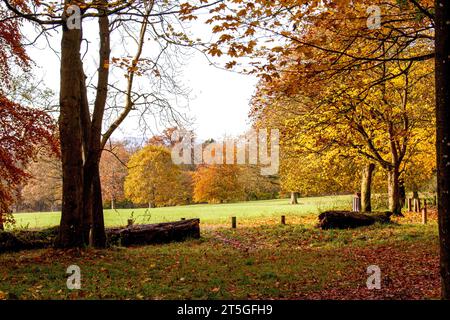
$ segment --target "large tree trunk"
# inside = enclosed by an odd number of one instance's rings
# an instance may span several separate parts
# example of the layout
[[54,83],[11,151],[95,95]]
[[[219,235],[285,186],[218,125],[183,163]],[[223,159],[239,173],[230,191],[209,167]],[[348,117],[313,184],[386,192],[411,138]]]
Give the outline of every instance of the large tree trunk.
[[389,211],[393,213],[395,215],[401,215],[401,208],[399,188],[399,171],[397,167],[396,167],[390,171],[388,171],[388,195]]
[[362,172],[361,187],[361,211],[364,212],[370,212],[372,211],[371,204],[371,189],[373,172],[376,166],[372,163],[365,165]]
[[440,246],[440,268],[442,289],[441,294],[443,299],[450,299],[450,267],[449,263],[450,249],[450,141],[450,35],[450,5],[449,1],[435,0],[435,46],[436,54],[435,61],[436,65],[435,69],[436,87],[436,118],[437,126],[436,137],[437,159],[437,178],[438,208],[439,224]]
[[0,210],[0,230],[4,230],[3,215],[3,214]]
[[106,247],[106,237],[104,223],[99,166],[102,149],[101,144],[101,134],[103,119],[107,96],[109,72],[110,40],[109,22],[104,10],[99,9],[99,31],[100,39],[99,62],[97,91],[92,118],[90,116],[86,90],[82,91],[84,104],[83,113],[83,142],[85,158],[84,168],[83,201],[84,205],[83,230],[85,236],[90,235],[90,245],[100,248]]
[[290,204],[298,204],[298,192],[291,192]]
[[[81,82],[80,76],[81,62],[80,52],[81,36],[81,30],[76,29],[70,30],[64,25],[63,29],[61,47],[60,96],[60,110],[59,123],[61,150],[63,178],[63,188],[62,211],[59,234],[56,244],[59,247],[71,247],[82,246],[85,241],[82,230],[82,225],[83,207],[82,203],[83,189],[83,170],[82,147],[81,122],[81,90],[80,86]],[[66,5],[70,5],[71,1],[66,1]]]
[[101,186],[99,167],[97,162],[96,171],[93,182],[92,216],[93,220],[92,233],[92,245],[97,248],[102,248],[106,247],[106,237],[104,220],[102,195]]

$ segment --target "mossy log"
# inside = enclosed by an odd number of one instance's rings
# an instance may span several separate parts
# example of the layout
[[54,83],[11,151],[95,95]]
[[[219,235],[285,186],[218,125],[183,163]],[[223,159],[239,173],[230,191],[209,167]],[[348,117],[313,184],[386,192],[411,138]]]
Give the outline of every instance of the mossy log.
[[[192,238],[196,239],[200,238],[200,234],[199,219],[193,219],[167,223],[129,226],[125,228],[111,228],[106,230],[109,245],[133,246],[134,245],[161,244],[178,241],[183,241]],[[52,247],[59,231],[59,226],[41,230],[22,230],[9,232],[7,231],[0,231],[0,253],[5,252],[11,252],[25,250],[38,249]]]
[[367,213],[363,213],[347,211],[327,211],[319,214],[319,222],[318,227],[322,229],[348,229],[372,225],[378,222],[383,223],[389,223],[390,221],[391,212]]
[[122,246],[128,246],[154,244],[168,243],[170,242],[183,241],[190,238],[196,239],[200,238],[200,229],[199,225],[200,221],[199,219],[194,219],[190,220],[184,220],[175,222],[146,225],[133,225],[126,228],[108,229],[107,234],[110,243],[114,244],[118,244]]

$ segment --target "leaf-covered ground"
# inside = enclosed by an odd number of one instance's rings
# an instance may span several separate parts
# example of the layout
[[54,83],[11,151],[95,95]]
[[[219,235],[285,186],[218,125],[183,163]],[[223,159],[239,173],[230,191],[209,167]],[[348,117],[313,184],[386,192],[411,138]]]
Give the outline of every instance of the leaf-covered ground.
[[[419,215],[411,213],[389,225],[377,225],[353,230],[323,231],[313,227],[317,222],[316,215],[301,216],[294,214],[286,216],[288,225],[282,226],[277,218],[263,218],[238,221],[238,229],[232,231],[227,223],[202,224],[202,239],[173,244],[132,248],[114,248],[102,251],[90,249],[65,252],[51,249],[0,254],[0,298],[9,299],[221,299],[434,299],[439,297],[438,248],[437,226],[434,213],[428,225],[421,225]],[[77,265],[81,268],[82,290],[71,291],[66,288],[66,270],[69,265]],[[381,290],[367,290],[367,267],[371,265],[379,265],[382,275]]]

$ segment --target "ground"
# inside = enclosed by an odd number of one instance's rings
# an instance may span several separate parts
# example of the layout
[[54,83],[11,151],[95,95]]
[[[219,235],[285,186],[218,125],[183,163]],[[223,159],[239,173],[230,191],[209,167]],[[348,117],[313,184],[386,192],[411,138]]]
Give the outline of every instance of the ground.
[[[315,228],[318,211],[332,207],[343,208],[350,197],[329,198],[302,199],[299,206],[284,205],[284,200],[213,206],[198,206],[159,209],[152,217],[152,221],[164,221],[172,211],[173,219],[181,217],[201,217],[202,239],[179,243],[132,248],[113,248],[101,251],[90,249],[65,252],[51,249],[0,254],[0,298],[58,299],[62,298],[83,299],[276,299],[435,299],[439,297],[438,250],[438,237],[435,213],[431,211],[429,224],[422,226],[419,214],[409,214],[389,225],[377,225],[351,230],[322,230]],[[69,291],[66,287],[66,270],[69,265],[77,265],[81,268],[82,288],[78,291]],[[382,274],[381,290],[368,290],[366,286],[367,268],[370,264],[379,266]],[[238,228],[234,231],[230,227],[229,214],[238,216]],[[113,219],[111,211],[108,215],[108,225],[114,225],[118,220]],[[280,214],[286,215],[287,226],[280,225]]]

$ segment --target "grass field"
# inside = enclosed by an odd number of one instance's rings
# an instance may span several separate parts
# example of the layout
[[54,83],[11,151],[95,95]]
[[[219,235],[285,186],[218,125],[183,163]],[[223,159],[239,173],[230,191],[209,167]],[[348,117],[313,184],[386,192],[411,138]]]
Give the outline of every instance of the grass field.
[[[149,222],[154,222],[194,217],[201,217],[201,239],[177,243],[129,248],[114,247],[106,250],[85,249],[65,251],[49,249],[0,254],[0,299],[370,299],[435,299],[439,297],[439,255],[436,213],[430,208],[429,224],[422,226],[420,215],[409,213],[403,218],[395,218],[392,224],[376,225],[350,230],[321,230],[316,227],[318,210],[350,206],[350,196],[301,199],[299,206],[289,206],[285,200],[266,201],[219,205],[208,205],[153,209]],[[32,227],[55,225],[59,214],[51,213],[41,220],[39,214],[17,214],[18,220]],[[76,264],[81,268],[82,290],[69,291],[66,286],[66,267]],[[380,290],[370,290],[366,288],[367,268],[370,264],[379,266],[382,273],[382,286]],[[131,211],[119,211],[120,216],[112,212],[106,213],[108,226],[124,224]],[[238,216],[238,229],[230,229],[229,218],[232,214]],[[287,216],[287,225],[280,225],[279,218],[281,212]]]
[[[105,210],[105,224],[110,227],[127,225],[127,219],[134,218],[137,223],[156,223],[180,220],[182,218],[200,218],[202,223],[216,224],[220,224],[228,222],[231,216],[236,216],[239,220],[246,219],[256,219],[273,217],[282,214],[301,215],[315,213],[328,209],[345,208],[351,208],[351,196],[331,196],[327,197],[319,197],[303,198],[299,199],[299,205],[290,205],[288,199],[262,201],[244,202],[228,204],[207,205],[195,205],[146,209],[129,209]],[[23,213],[15,214],[16,224],[16,228],[38,228],[54,226],[59,224],[60,218],[60,212],[39,212],[35,213]]]

